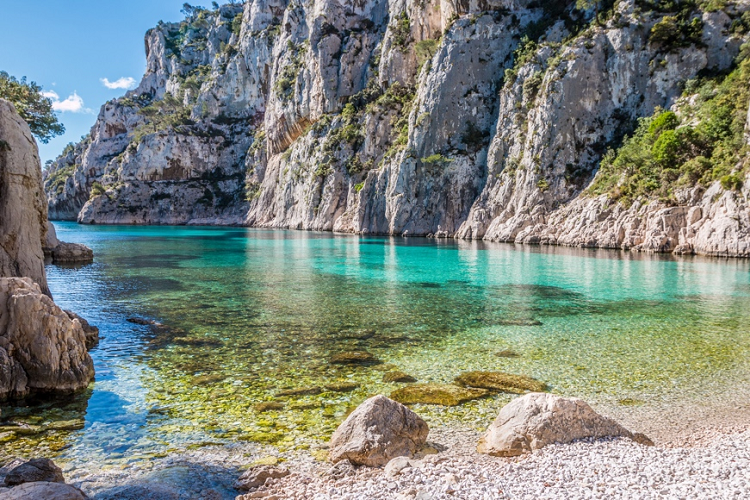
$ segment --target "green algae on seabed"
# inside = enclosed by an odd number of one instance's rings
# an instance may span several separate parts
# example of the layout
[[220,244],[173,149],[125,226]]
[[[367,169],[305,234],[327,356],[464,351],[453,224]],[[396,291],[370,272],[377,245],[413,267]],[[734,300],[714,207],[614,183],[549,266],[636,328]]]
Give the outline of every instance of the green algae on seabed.
[[[652,407],[705,399],[747,379],[750,369],[749,264],[743,262],[676,260],[616,253],[534,249],[472,242],[440,242],[239,229],[59,226],[61,238],[94,246],[98,262],[78,271],[49,268],[49,283],[58,302],[102,327],[103,342],[92,352],[97,368],[97,381],[88,411],[54,417],[54,421],[86,417],[84,430],[56,431],[34,436],[16,436],[2,447],[0,454],[60,456],[64,460],[96,459],[109,464],[114,456],[142,456],[209,443],[256,442],[291,451],[326,441],[352,408],[374,394],[389,394],[399,387],[384,380],[384,373],[398,369],[427,384],[450,384],[459,374],[471,371],[522,373],[550,384],[556,393],[581,397],[598,405],[622,406],[617,402],[630,398]],[[483,430],[511,396],[501,394],[453,406],[421,405],[415,408],[431,424],[451,424]],[[331,364],[332,357],[345,352],[366,352],[384,364]],[[318,394],[290,394],[264,412],[256,411],[256,405],[276,402],[278,392],[308,388],[321,388]],[[127,317],[152,318],[164,326],[129,324]],[[100,399],[105,390],[120,398],[114,417],[111,403]],[[497,357],[498,350],[511,348],[523,357]],[[28,416],[44,416],[55,408],[32,410]],[[350,392],[336,392],[335,387],[352,387]],[[137,256],[149,256],[142,267]]]

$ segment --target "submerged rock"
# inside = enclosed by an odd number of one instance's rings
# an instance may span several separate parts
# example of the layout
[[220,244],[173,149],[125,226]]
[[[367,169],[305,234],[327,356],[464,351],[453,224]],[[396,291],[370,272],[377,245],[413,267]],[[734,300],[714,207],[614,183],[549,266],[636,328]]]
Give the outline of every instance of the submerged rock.
[[417,382],[417,379],[401,371],[391,371],[383,374],[383,382],[388,383],[413,383]]
[[353,382],[335,382],[325,385],[325,389],[329,391],[336,392],[350,392],[355,390],[359,388],[360,384]]
[[149,319],[137,317],[133,317],[131,318],[127,318],[126,321],[133,324],[145,326],[152,325],[157,325],[158,323],[156,321]]
[[352,351],[350,352],[344,352],[334,355],[330,360],[330,364],[353,365],[372,365],[381,364],[382,362],[369,352],[363,351]]
[[323,389],[319,387],[309,387],[307,388],[298,388],[283,390],[277,393],[277,396],[283,397],[294,396],[317,395],[323,392]]
[[253,407],[255,411],[260,413],[262,412],[283,410],[285,406],[283,403],[275,402],[263,402],[257,404]]
[[496,356],[504,358],[516,358],[520,357],[520,354],[512,350],[508,349],[503,350],[496,353]]
[[278,479],[290,475],[290,471],[286,468],[282,467],[277,467],[265,465],[261,465],[248,469],[235,483],[235,488],[242,490],[248,490],[259,487],[264,485],[268,479]]
[[479,388],[465,388],[454,385],[440,384],[420,384],[403,387],[391,393],[390,397],[396,401],[405,404],[434,404],[446,406],[456,406],[468,401],[488,396],[490,391]]
[[380,395],[369,399],[356,408],[334,433],[331,439],[329,457],[332,462],[347,460],[355,464],[377,467],[385,465],[394,457],[403,456],[411,457],[425,444],[429,431],[427,424],[416,414],[401,404]]
[[27,461],[17,460],[5,466],[0,474],[5,473],[4,486],[16,486],[24,483],[39,482],[47,482],[64,483],[65,481],[61,469],[55,465],[53,461],[45,458],[40,458]]
[[43,294],[39,286],[27,278],[0,278],[0,400],[25,397],[33,392],[67,394],[86,388],[94,376],[93,362],[86,349],[86,335],[80,322],[76,319],[72,319],[47,296]]
[[543,392],[546,388],[546,384],[526,376],[509,374],[501,372],[492,372],[474,371],[462,374],[455,379],[456,383],[463,386],[488,389],[494,391],[522,394],[526,392]]
[[585,402],[576,398],[568,399],[549,394],[539,393],[532,393],[519,398],[506,405],[481,439],[477,448],[478,452],[496,456],[514,456],[555,443],[568,443],[585,438],[628,437],[639,443],[649,445],[653,444],[645,435],[632,433],[613,420],[598,414]]

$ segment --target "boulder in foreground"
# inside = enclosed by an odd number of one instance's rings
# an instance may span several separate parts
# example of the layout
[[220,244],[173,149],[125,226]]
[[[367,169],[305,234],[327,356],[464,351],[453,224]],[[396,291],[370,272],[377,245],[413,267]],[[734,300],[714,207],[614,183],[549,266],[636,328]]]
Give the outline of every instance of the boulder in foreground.
[[360,405],[336,430],[331,439],[329,457],[331,461],[336,462],[347,459],[354,464],[376,467],[383,466],[395,457],[402,456],[412,457],[425,444],[429,431],[427,424],[415,413],[401,404],[380,395],[369,399]]
[[0,278],[0,401],[11,398],[22,398],[33,392],[67,394],[86,388],[94,376],[94,366],[86,348],[86,335],[79,321],[71,318],[47,296],[43,294],[39,286],[29,278]]
[[86,500],[87,498],[81,491],[72,486],[60,483],[52,482],[32,482],[20,485],[10,489],[4,490],[0,489],[0,500]]
[[516,456],[529,451],[540,449],[547,445],[555,443],[569,443],[573,441],[587,438],[626,437],[642,444],[653,444],[645,435],[632,433],[613,420],[598,414],[585,402],[576,398],[569,399],[545,393],[531,393],[514,400],[504,407],[497,418],[490,426],[477,447],[478,452],[496,456]]
[[4,486],[15,486],[26,483],[37,482],[45,482],[64,483],[65,481],[61,469],[55,465],[53,461],[45,458],[40,458],[27,461],[17,460],[3,467],[5,473]]

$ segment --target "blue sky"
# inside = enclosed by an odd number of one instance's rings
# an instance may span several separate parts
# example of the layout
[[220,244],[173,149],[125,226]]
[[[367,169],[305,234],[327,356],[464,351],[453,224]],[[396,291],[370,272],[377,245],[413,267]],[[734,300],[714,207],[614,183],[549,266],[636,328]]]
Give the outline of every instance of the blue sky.
[[[0,69],[18,78],[25,76],[58,96],[59,119],[66,126],[66,134],[52,140],[47,145],[39,143],[42,162],[56,158],[68,142],[76,142],[90,130],[103,103],[126,92],[123,88],[108,89],[101,80],[106,78],[111,86],[119,80],[131,78],[139,82],[145,69],[144,34],[160,20],[167,22],[181,20],[184,16],[180,13],[184,0],[130,0],[126,1],[104,0],[3,0],[0,18]],[[197,1],[190,4],[208,6],[210,1]]]

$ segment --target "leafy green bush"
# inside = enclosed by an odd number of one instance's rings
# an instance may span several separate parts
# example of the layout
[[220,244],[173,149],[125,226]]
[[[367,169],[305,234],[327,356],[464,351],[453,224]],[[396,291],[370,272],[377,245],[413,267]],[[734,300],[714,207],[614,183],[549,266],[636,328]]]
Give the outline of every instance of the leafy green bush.
[[682,123],[675,113],[658,109],[653,116],[641,119],[632,137],[627,137],[619,149],[609,151],[602,160],[599,172],[588,191],[594,194],[607,194],[626,205],[639,198],[657,198],[667,201],[673,200],[673,190],[677,187],[687,187],[699,184],[707,185],[718,180],[725,189],[740,189],[746,170],[748,147],[744,137],[748,102],[750,98],[750,60],[744,60],[728,76],[691,83],[688,90],[695,93],[695,104],[682,103],[680,114],[691,118],[689,123]]
[[405,11],[396,18],[396,23],[390,26],[394,46],[403,52],[405,52],[411,39],[411,30],[410,19]]
[[52,102],[50,98],[44,96],[41,87],[34,82],[27,82],[25,76],[19,80],[11,76],[6,72],[0,70],[0,98],[7,100],[12,103],[21,117],[29,126],[33,135],[43,143],[47,143],[52,138],[65,133],[65,127],[59,122],[52,108]]
[[91,198],[105,194],[106,191],[104,187],[99,182],[95,181],[92,185],[90,192]]

